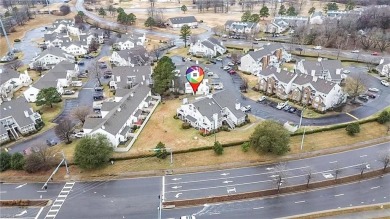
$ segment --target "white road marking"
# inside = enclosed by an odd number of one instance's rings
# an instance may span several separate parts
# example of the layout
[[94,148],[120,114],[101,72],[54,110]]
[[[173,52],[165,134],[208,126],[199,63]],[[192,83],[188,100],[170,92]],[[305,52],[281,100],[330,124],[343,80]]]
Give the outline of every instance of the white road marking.
[[364,202],[361,202],[361,204],[364,204]]
[[227,193],[234,192],[236,192],[236,188],[234,187],[232,188],[227,188]]
[[339,161],[330,161],[329,163],[333,164],[331,163],[337,163]]
[[[271,173],[269,172],[266,172],[262,173],[250,174],[244,175],[220,178],[205,179],[201,180],[196,180],[180,182],[167,183],[166,185],[178,184],[191,183],[201,182],[210,181],[225,180],[237,178],[242,178],[255,176],[266,175]],[[295,170],[304,169],[310,167],[308,166],[304,166],[302,167],[294,168],[290,169],[286,169],[285,172]],[[330,169],[329,171],[331,171]],[[181,179],[180,177],[179,179]]]
[[234,181],[224,181],[221,183],[227,184],[232,182]]
[[335,196],[336,197],[345,195],[343,194],[338,194],[333,196]]
[[300,203],[305,203],[305,201],[303,200],[301,201],[294,202],[297,204]]
[[38,218],[40,215],[44,207],[41,207],[38,213],[34,219],[38,219]]
[[221,213],[219,212],[212,212],[208,214],[212,215],[219,215]]
[[362,157],[367,157],[369,155],[362,155],[359,157],[364,158]]
[[230,173],[223,173],[219,175],[225,176],[230,175]]
[[252,209],[256,210],[259,209],[263,209],[265,207],[256,207]]
[[15,217],[19,217],[27,213],[27,210],[25,210],[20,213],[15,215]]
[[269,171],[275,169],[273,168],[267,168],[265,169]]
[[15,188],[16,189],[18,189],[28,184],[26,183],[21,185],[20,185]]
[[183,193],[177,193],[175,196],[175,198],[179,198],[179,196]]
[[375,186],[377,187],[372,187],[369,189],[376,189],[381,187],[379,186]]
[[7,193],[7,191],[0,191],[0,195],[1,194]]
[[162,202],[164,202],[165,196],[165,176],[162,176],[162,195],[161,193],[162,197],[160,198],[162,198]]
[[176,181],[181,180],[181,178],[174,178],[171,180]]
[[272,176],[269,176],[273,178],[279,176],[277,175],[270,175]]
[[170,188],[174,189],[178,189],[183,187],[181,186],[174,186]]
[[41,191],[37,191],[38,193],[42,193],[47,192],[47,190],[43,190]]

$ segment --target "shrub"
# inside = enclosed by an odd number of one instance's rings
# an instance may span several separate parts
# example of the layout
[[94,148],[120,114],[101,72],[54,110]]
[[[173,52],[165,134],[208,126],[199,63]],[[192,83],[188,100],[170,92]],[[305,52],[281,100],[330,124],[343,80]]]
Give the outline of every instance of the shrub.
[[383,124],[390,121],[390,114],[389,112],[385,110],[386,111],[382,111],[379,116],[377,120],[378,123]]
[[14,42],[21,42],[21,40],[19,39],[14,39]]
[[0,172],[2,172],[8,170],[10,167],[11,160],[11,156],[8,152],[4,151],[0,153]]
[[176,114],[172,117],[175,119],[179,119],[179,118]]
[[97,134],[92,137],[82,138],[76,146],[74,154],[74,161],[78,164],[80,168],[85,169],[92,169],[100,167],[107,163],[112,155],[113,149],[112,145],[105,135],[101,134]]
[[222,145],[222,144],[217,141],[214,143],[213,149],[215,153],[215,154],[220,155],[222,155],[224,150],[223,146]]
[[67,5],[62,5],[61,7],[60,5],[60,10],[63,15],[66,15],[70,13],[70,11],[71,11],[69,6]]
[[164,159],[168,156],[168,153],[166,149],[165,144],[164,144],[161,142],[159,142],[155,148],[155,153],[157,158]]
[[265,120],[257,126],[250,138],[250,144],[255,148],[256,152],[260,153],[264,152],[267,153],[272,153],[277,155],[281,155],[288,152],[290,149],[289,145],[290,139],[290,133],[285,129],[284,129],[282,125],[274,121],[270,120]]
[[18,170],[23,170],[23,165],[24,167],[25,161],[24,156],[20,153],[16,153],[11,156],[11,169]]
[[242,144],[241,147],[243,152],[248,152],[250,147],[250,142],[246,142]]
[[185,122],[183,123],[182,124],[182,129],[189,129],[191,126],[189,123]]
[[357,133],[361,132],[360,131],[360,127],[359,123],[350,123],[352,124],[348,124],[346,128],[346,130],[348,134],[348,135],[353,136]]

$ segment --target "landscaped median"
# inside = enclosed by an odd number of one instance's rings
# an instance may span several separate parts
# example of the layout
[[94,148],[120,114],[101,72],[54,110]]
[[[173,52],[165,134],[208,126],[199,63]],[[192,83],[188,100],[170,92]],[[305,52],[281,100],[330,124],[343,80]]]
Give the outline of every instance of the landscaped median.
[[44,200],[40,199],[36,200],[34,199],[32,200],[0,200],[0,207],[44,207],[48,205],[50,200]]
[[163,203],[163,207],[167,205],[170,209],[173,206],[178,207],[191,206],[207,204],[215,203],[248,199],[259,198],[263,198],[269,196],[280,195],[278,194],[294,193],[304,191],[309,191],[315,189],[324,188],[338,185],[342,184],[355,182],[366,179],[383,176],[383,174],[387,174],[389,172],[387,168],[385,171],[381,170],[377,170],[360,174],[345,177],[334,180],[335,179],[311,183],[308,187],[304,184],[293,186],[281,188],[279,193],[277,189],[249,192],[248,193],[232,194],[227,195],[195,199],[187,200],[168,201]]

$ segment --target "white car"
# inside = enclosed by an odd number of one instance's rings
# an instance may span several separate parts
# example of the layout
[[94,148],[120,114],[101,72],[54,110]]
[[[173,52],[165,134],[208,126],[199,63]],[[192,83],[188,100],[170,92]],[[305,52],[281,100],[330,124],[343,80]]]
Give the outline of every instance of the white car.
[[282,102],[280,103],[275,107],[280,110],[284,108],[288,103],[289,102]]
[[79,132],[75,134],[75,137],[78,138],[83,138],[85,135],[85,133],[81,132]]
[[241,107],[241,111],[243,112],[247,112],[251,111],[251,107],[252,106],[249,105]]
[[377,88],[369,88],[368,91],[373,92],[379,92],[379,89]]
[[381,84],[387,87],[390,85],[389,82],[388,82],[385,80],[381,80]]
[[230,70],[232,68],[228,66],[224,66],[223,69],[224,70]]
[[222,61],[222,58],[221,57],[217,57],[216,60],[218,61]]
[[262,101],[266,100],[266,96],[261,96],[258,100],[257,102],[264,102]]
[[343,70],[344,75],[345,74],[349,74],[350,72],[350,70]]
[[213,72],[207,72],[207,76],[211,77],[215,74]]
[[218,84],[220,85],[215,85],[214,88],[216,90],[222,90],[223,88],[223,84]]
[[230,62],[227,64],[230,66],[234,66],[234,63]]
[[354,53],[359,53],[361,51],[357,50],[354,50],[350,52]]
[[195,219],[197,218],[193,215],[189,216],[181,216],[180,219]]
[[321,50],[323,48],[320,46],[316,46],[312,49],[317,50]]

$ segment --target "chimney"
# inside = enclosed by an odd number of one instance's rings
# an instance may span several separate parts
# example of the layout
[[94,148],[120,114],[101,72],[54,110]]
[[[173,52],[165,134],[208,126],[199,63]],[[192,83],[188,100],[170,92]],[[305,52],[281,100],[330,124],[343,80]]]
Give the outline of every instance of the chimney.
[[235,106],[236,110],[240,110],[241,107],[239,102],[235,104]]
[[24,113],[25,117],[28,118],[29,118],[29,114],[28,111],[25,110]]
[[339,75],[340,75],[341,71],[341,69],[336,69],[336,74]]
[[315,76],[315,70],[311,70],[311,76]]
[[276,72],[279,73],[281,72],[281,68],[277,67],[279,68],[276,68]]
[[317,81],[317,77],[315,76],[313,76],[312,81],[315,82]]

